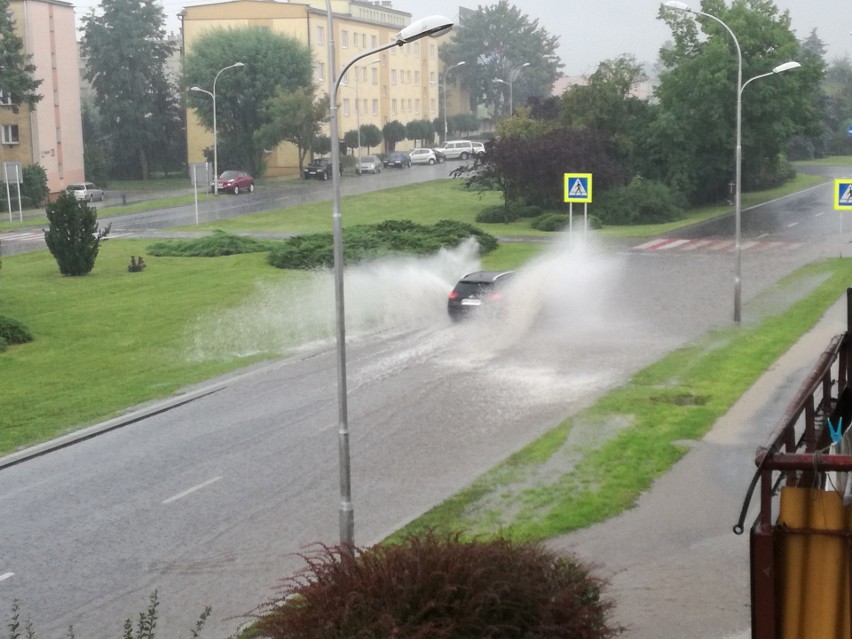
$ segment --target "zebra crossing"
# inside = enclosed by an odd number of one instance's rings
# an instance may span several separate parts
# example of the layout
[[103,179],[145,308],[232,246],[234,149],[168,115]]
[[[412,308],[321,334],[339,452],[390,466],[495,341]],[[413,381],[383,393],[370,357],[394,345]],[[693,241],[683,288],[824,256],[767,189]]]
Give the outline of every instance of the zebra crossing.
[[[27,231],[0,233],[0,243],[29,242],[40,241],[44,241],[44,232],[41,230],[29,230]],[[106,237],[109,239],[124,237],[131,235],[130,233],[111,233]]]
[[[633,251],[659,251],[682,252],[726,253],[735,251],[735,241],[727,239],[690,239],[668,238],[657,238],[633,247]],[[741,242],[740,247],[741,251],[753,251],[792,250],[801,247],[802,243],[774,241],[749,240]]]

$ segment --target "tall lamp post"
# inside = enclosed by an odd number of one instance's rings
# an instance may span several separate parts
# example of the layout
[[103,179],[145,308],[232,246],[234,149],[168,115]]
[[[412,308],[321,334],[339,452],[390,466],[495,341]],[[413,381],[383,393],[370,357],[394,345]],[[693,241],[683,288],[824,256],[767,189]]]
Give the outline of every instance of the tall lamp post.
[[212,91],[208,91],[197,86],[190,87],[190,91],[200,92],[211,96],[212,100],[213,122],[213,138],[214,144],[213,148],[214,158],[214,194],[218,196],[218,155],[217,151],[218,143],[217,133],[216,96],[216,84],[221,73],[228,69],[239,67],[243,67],[245,63],[237,62],[221,69],[216,75],[213,82]]
[[522,69],[530,65],[528,62],[523,64],[510,70],[508,77],[508,81],[496,78],[492,81],[495,83],[506,84],[509,86],[509,116],[513,115],[513,84],[519,75]]
[[397,33],[389,43],[367,51],[353,59],[344,66],[340,73],[336,75],[333,16],[331,6],[332,0],[326,0],[328,40],[330,118],[329,124],[331,143],[333,194],[333,259],[335,303],[338,407],[338,439],[340,486],[339,522],[341,547],[351,550],[354,546],[354,510],[351,497],[351,479],[346,370],[344,289],[343,274],[344,270],[340,182],[340,153],[337,114],[337,93],[342,79],[349,68],[359,60],[396,46],[402,46],[427,36],[438,36],[450,30],[454,23],[447,18],[436,15],[414,22]]
[[446,142],[448,138],[447,109],[447,76],[451,70],[466,64],[465,60],[458,63],[446,69],[443,75],[443,84],[439,88],[443,87],[443,129],[444,134],[443,141]]
[[742,93],[745,86],[755,80],[799,67],[799,63],[791,61],[777,66],[770,72],[758,75],[750,79],[744,84],[742,80],[742,55],[740,46],[736,36],[727,24],[716,16],[700,11],[695,10],[683,3],[675,0],[669,0],[663,4],[664,7],[710,18],[722,26],[730,35],[736,47],[738,62],[736,97],[736,134],[735,157],[735,265],[734,288],[734,323],[741,323],[741,272],[742,268],[741,231],[741,183],[742,161]]

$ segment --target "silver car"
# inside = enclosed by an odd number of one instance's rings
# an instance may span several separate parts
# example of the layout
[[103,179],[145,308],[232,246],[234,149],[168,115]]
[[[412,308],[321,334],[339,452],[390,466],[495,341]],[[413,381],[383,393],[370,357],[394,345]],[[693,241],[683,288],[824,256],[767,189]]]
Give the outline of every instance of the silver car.
[[371,155],[367,155],[359,158],[356,165],[356,173],[360,175],[364,173],[381,173],[382,167],[382,162],[377,156]]
[[91,182],[85,182],[83,183],[74,183],[66,186],[66,191],[71,194],[73,194],[76,200],[81,201],[86,201],[90,202],[97,201],[103,201],[105,196],[104,191]]
[[437,158],[433,150],[429,148],[416,148],[408,152],[411,159],[412,164],[424,164],[433,165],[437,163]]

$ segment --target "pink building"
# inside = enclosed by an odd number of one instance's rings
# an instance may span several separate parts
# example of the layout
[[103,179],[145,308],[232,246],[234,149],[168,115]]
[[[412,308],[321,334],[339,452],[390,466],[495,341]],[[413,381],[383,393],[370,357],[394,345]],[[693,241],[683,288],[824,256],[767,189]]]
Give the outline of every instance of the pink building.
[[[47,174],[48,186],[52,194],[59,193],[68,183],[81,181],[85,178],[83,150],[79,71],[74,8],[71,3],[58,0],[11,0],[10,7],[17,32],[36,69],[34,77],[42,82],[37,91],[43,97],[31,113],[24,107],[16,110],[0,87],[0,162],[15,161],[23,165],[40,164]],[[4,177],[0,168],[0,181]]]

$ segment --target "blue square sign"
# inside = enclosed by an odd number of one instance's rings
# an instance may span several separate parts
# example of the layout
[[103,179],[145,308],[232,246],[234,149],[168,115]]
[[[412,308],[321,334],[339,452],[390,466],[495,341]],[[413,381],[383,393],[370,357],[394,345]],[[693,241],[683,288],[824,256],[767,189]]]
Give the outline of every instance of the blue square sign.
[[564,201],[569,203],[573,202],[588,203],[592,202],[592,174],[588,173],[574,174],[564,173]]

